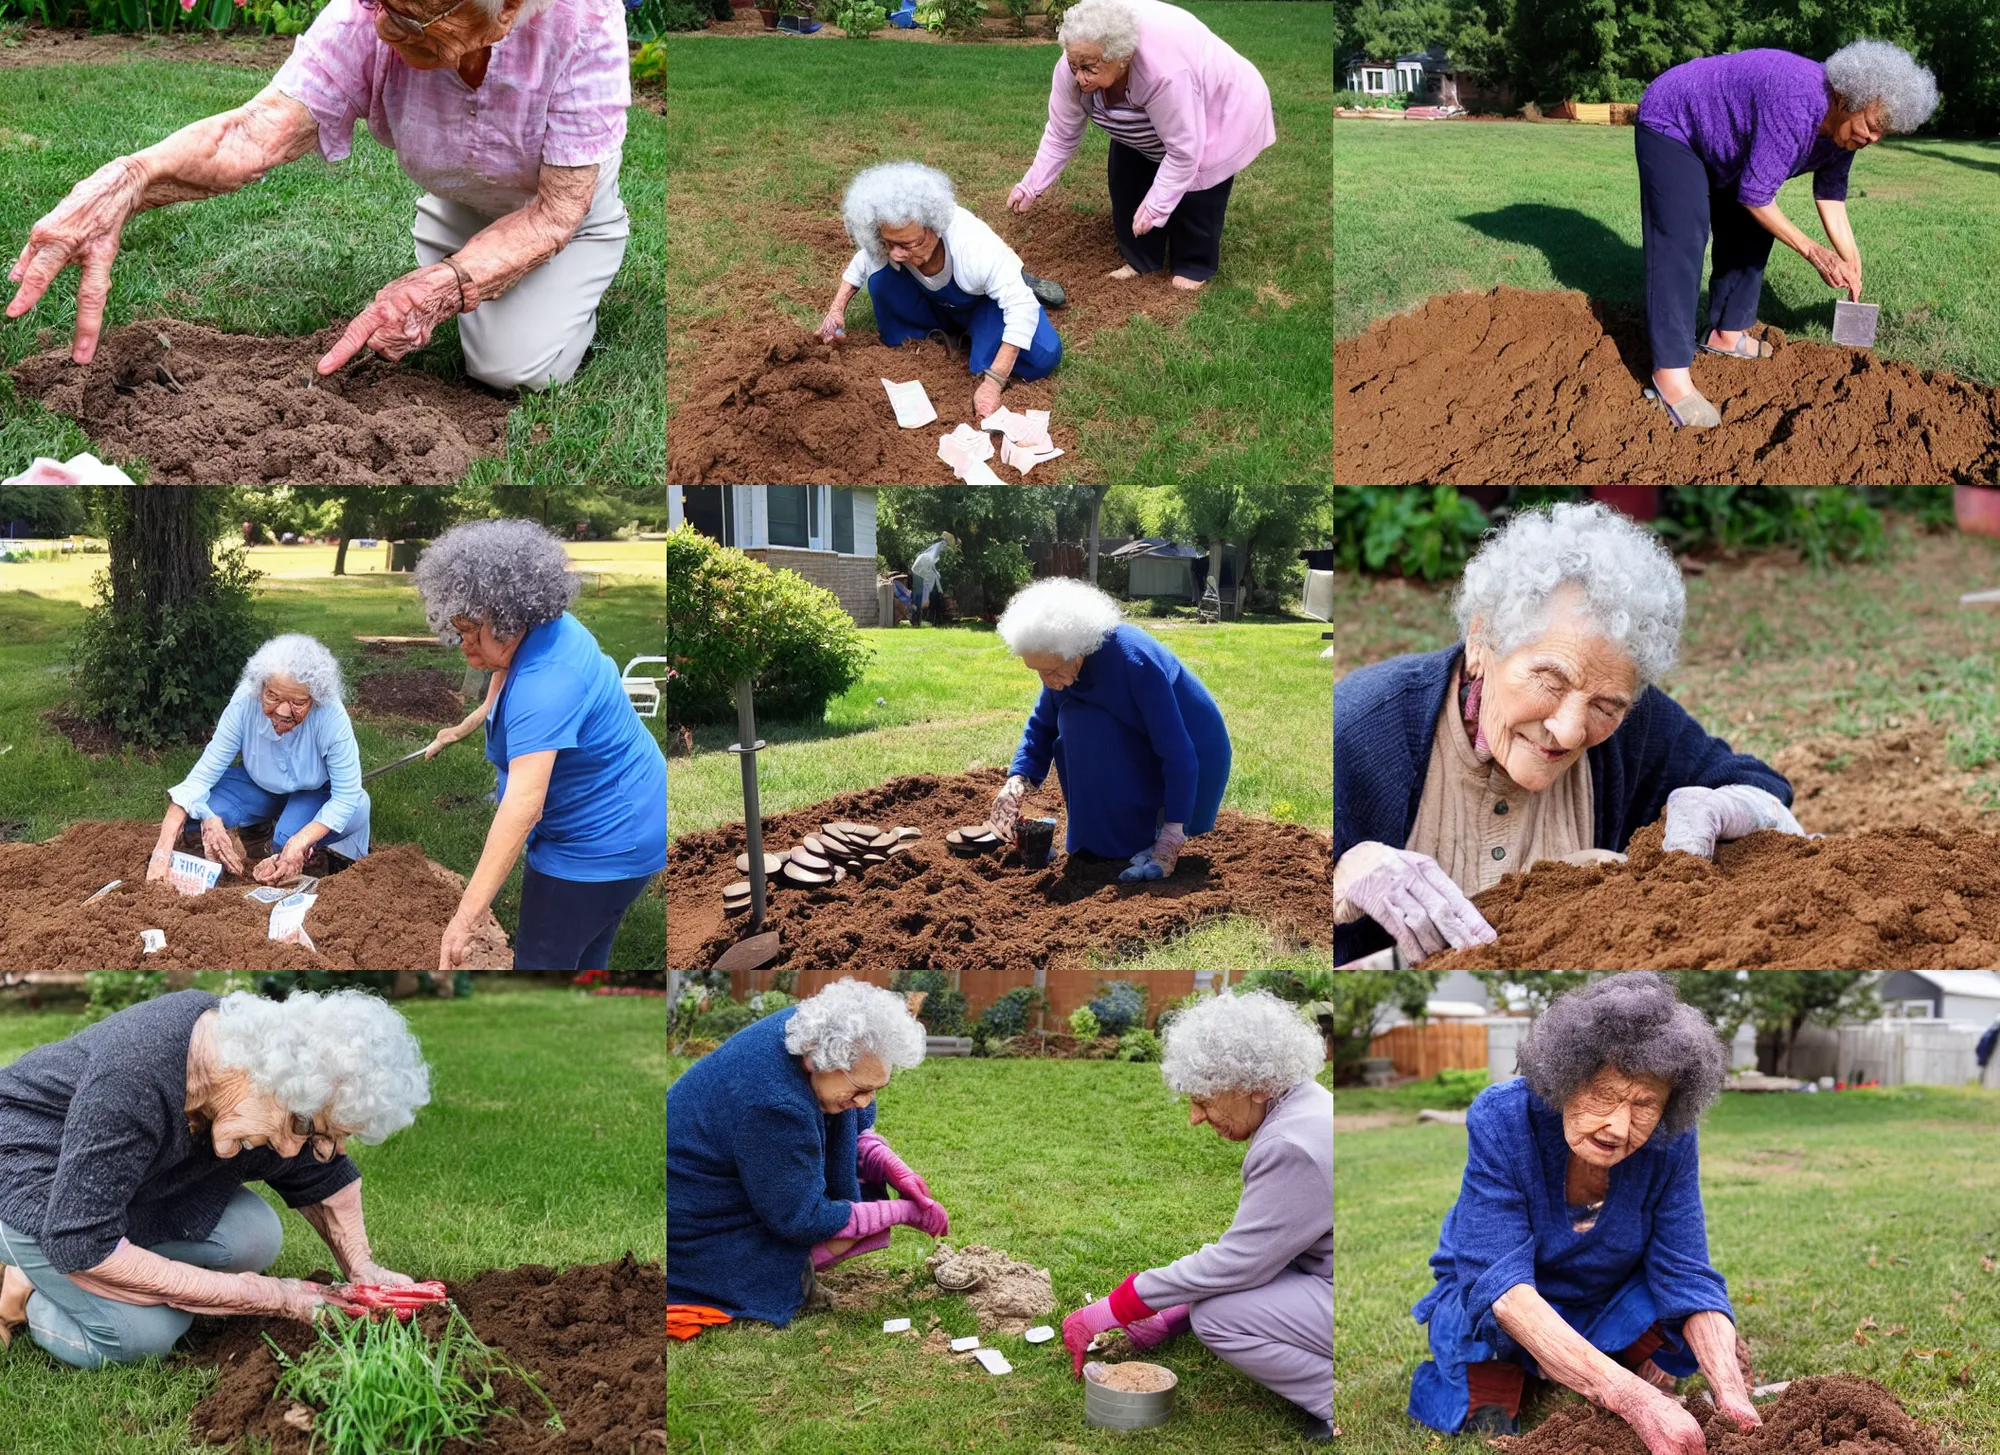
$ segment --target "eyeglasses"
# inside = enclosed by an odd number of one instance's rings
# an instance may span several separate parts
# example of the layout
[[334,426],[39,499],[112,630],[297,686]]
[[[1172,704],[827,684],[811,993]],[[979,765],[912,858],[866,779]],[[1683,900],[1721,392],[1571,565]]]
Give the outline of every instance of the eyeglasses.
[[371,13],[381,13],[389,16],[398,29],[411,34],[424,35],[428,29],[452,15],[465,4],[467,0],[460,0],[444,12],[428,21],[418,22],[383,4],[381,0],[357,0],[363,9]]
[[314,1117],[293,1113],[290,1119],[290,1129],[293,1135],[308,1141],[316,1159],[321,1162],[327,1162],[340,1151],[340,1139],[331,1134],[318,1131]]

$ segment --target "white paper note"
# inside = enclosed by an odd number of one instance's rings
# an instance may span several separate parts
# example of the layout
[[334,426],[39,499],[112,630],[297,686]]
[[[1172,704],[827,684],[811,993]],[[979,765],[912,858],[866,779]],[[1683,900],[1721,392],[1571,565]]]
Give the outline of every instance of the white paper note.
[[980,1340],[978,1336],[969,1336],[964,1338],[953,1339],[950,1344],[951,1351],[956,1353],[974,1350],[980,1347]]
[[935,421],[937,415],[920,380],[899,383],[880,378],[893,407],[898,425],[903,428],[913,428]]
[[204,893],[218,881],[222,868],[220,863],[175,850],[171,858],[170,877],[185,884],[186,892],[196,894]]
[[316,901],[317,894],[292,894],[272,907],[267,938],[276,941],[304,942],[304,919],[307,912]]
[[157,952],[165,948],[166,942],[164,932],[157,929],[141,929],[143,953],[148,954]]
[[986,1369],[989,1374],[1000,1375],[1012,1372],[1012,1366],[1000,1351],[993,1349],[980,1349],[975,1352],[975,1358]]
[[904,1317],[885,1320],[882,1326],[883,1333],[895,1333],[907,1331],[911,1328],[911,1319]]
[[972,460],[960,477],[966,484],[1001,484],[1006,483],[998,476],[982,460]]

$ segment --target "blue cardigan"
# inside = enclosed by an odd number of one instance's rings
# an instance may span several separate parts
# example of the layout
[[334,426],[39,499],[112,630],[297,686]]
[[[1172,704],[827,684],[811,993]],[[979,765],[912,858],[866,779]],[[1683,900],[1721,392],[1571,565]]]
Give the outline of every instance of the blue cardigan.
[[668,1301],[712,1306],[730,1314],[785,1326],[803,1302],[803,1279],[812,1248],[843,1228],[866,1191],[857,1179],[857,1138],[875,1123],[875,1105],[830,1116],[822,1112],[802,1065],[784,1046],[784,1031],[796,1007],[770,1015],[734,1035],[687,1070],[667,1091]]
[[[1438,720],[1453,670],[1463,651],[1462,643],[1432,653],[1405,655],[1358,669],[1336,683],[1334,694],[1334,791],[1335,859],[1359,842],[1375,841],[1402,848],[1415,822]],[[1754,756],[1735,753],[1725,740],[1712,736],[1667,694],[1649,684],[1614,734],[1587,752],[1592,776],[1595,847],[1624,853],[1633,834],[1662,815],[1669,794],[1678,787],[1742,784],[1763,788],[1790,806],[1792,789],[1784,777]],[[1334,964],[1344,964],[1390,945],[1391,939],[1370,919],[1335,928]]]

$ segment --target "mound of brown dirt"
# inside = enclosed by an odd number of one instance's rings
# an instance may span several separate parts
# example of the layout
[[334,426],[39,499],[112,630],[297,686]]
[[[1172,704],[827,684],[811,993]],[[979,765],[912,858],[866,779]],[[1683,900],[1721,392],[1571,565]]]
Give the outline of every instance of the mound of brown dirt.
[[[1939,1455],[1937,1437],[1905,1412],[1896,1397],[1876,1382],[1855,1376],[1835,1375],[1795,1379],[1775,1404],[1762,1407],[1763,1426],[1745,1435],[1721,1412],[1708,1409],[1703,1422],[1710,1455]],[[1565,1403],[1530,1433],[1493,1442],[1507,1455],[1646,1455],[1645,1447],[1628,1424],[1610,1411],[1580,1403]]]
[[355,683],[356,706],[366,714],[381,717],[397,717],[438,724],[456,723],[466,715],[467,709],[459,690],[459,680],[442,670],[422,669],[409,671],[372,673],[360,676]]
[[[490,1419],[480,1444],[448,1441],[439,1455],[567,1455],[571,1452],[614,1455],[665,1448],[664,1272],[657,1264],[638,1264],[628,1255],[618,1262],[575,1267],[560,1274],[541,1264],[483,1273],[468,1282],[448,1284],[451,1296],[481,1339],[527,1369],[561,1416],[561,1429],[549,1428],[547,1408],[519,1378],[510,1375],[497,1382],[501,1398],[515,1413]],[[190,1424],[198,1438],[238,1449],[252,1439],[268,1441],[272,1455],[307,1455],[312,1436],[285,1421],[295,1402],[273,1396],[282,1369],[264,1340],[267,1335],[288,1355],[296,1356],[314,1341],[313,1329],[298,1322],[236,1318],[199,1331],[191,1346],[196,1358],[220,1367],[220,1383],[191,1413]],[[434,1333],[447,1317],[442,1308],[420,1310],[418,1321]]]
[[1975,774],[1954,768],[1949,761],[1945,729],[1922,720],[1914,726],[1885,729],[1863,737],[1825,735],[1797,741],[1776,754],[1770,761],[1794,786],[1793,814],[1810,833],[1843,833],[1898,826],[1966,829],[1992,816],[1979,810],[1965,793],[1975,782]]
[[[1067,293],[1066,307],[1050,315],[1066,342],[1086,339],[1099,328],[1122,326],[1141,316],[1168,327],[1185,318],[1198,304],[1200,292],[1174,288],[1167,269],[1116,281],[1105,275],[1127,264],[1116,248],[1109,203],[1099,176],[1070,185],[1060,184],[1042,196],[1028,213],[1020,216],[1005,209],[1003,196],[982,216],[1021,257],[1027,272],[1062,283]],[[1088,210],[1078,211],[1071,198]]]
[[1546,863],[1506,878],[1473,900],[1499,936],[1495,942],[1427,959],[1425,968],[1612,970],[1651,969],[1964,969],[2000,967],[2000,836],[1904,827],[1813,839],[1767,831],[1719,845],[1714,861],[1660,850],[1664,824],[1656,822],[1633,836],[1628,862],[1580,867]]
[[1926,374],[1863,350],[1786,341],[1779,330],[1765,330],[1775,353],[1756,363],[1701,354],[1692,367],[1696,387],[1717,406],[1722,423],[1713,429],[1680,430],[1640,391],[1650,383],[1651,363],[1642,316],[1596,304],[1580,293],[1496,289],[1489,293],[1441,295],[1335,345],[1335,479],[1337,483],[1826,484],[2000,483],[2000,394],[1944,372]]
[[230,334],[175,320],[150,320],[106,333],[90,365],[73,364],[66,346],[24,360],[14,372],[22,389],[56,411],[76,418],[103,456],[122,462],[143,457],[151,484],[453,484],[482,456],[500,453],[510,401],[477,386],[450,384],[420,370],[371,359],[320,379],[313,366],[341,335],[337,327],[307,338],[272,338]]
[[1056,1310],[1050,1271],[1013,1258],[1004,1251],[975,1244],[954,1251],[950,1244],[942,1244],[924,1260],[924,1267],[935,1275],[942,1272],[947,1282],[961,1284],[976,1276],[978,1283],[963,1295],[978,1317],[981,1333],[996,1333],[1017,1336]]
[[[457,874],[428,860],[414,843],[380,847],[346,871],[323,877],[305,923],[317,949],[268,940],[269,907],[243,897],[256,883],[225,871],[216,886],[203,895],[182,897],[168,882],[147,883],[148,858],[157,840],[158,824],[130,821],[77,823],[47,843],[0,844],[0,963],[10,970],[81,971],[108,969],[327,970],[435,970],[444,927],[456,909],[464,884]],[[489,913],[480,923],[465,969],[509,970],[514,962],[504,932]],[[144,955],[140,930],[158,928],[167,937],[164,950]],[[83,901],[113,878],[124,881],[88,907]]]
[[[765,929],[782,932],[784,950],[775,965],[800,970],[849,968],[862,956],[871,968],[1028,970],[1079,961],[1088,953],[1156,945],[1199,922],[1228,914],[1248,915],[1303,943],[1330,945],[1330,839],[1310,829],[1223,812],[1214,831],[1189,840],[1172,877],[1148,883],[1118,884],[1125,862],[1061,855],[1047,869],[1026,870],[1013,851],[961,860],[950,853],[943,836],[954,827],[983,821],[1006,775],[997,768],[960,775],[900,777],[762,822],[765,850],[783,853],[828,822],[848,820],[886,826],[916,825],[924,834],[904,853],[825,888],[772,887]],[[740,878],[733,860],[746,849],[740,824],[685,835],[670,844],[667,898],[668,968],[705,968],[741,936],[744,919],[723,919],[723,885]],[[1060,793],[1051,777],[1023,816],[1061,816]]]

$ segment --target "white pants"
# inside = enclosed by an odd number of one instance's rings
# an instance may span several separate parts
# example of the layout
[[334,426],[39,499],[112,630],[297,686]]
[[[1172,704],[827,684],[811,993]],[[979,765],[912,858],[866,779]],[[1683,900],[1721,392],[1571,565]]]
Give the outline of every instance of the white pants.
[[[630,221],[618,193],[615,170],[601,177],[591,208],[568,244],[549,260],[524,276],[510,291],[459,317],[461,343],[469,375],[495,389],[544,389],[573,377],[595,333],[598,303],[623,260]],[[413,232],[417,259],[422,266],[436,264],[496,219],[428,192],[418,200]]]

